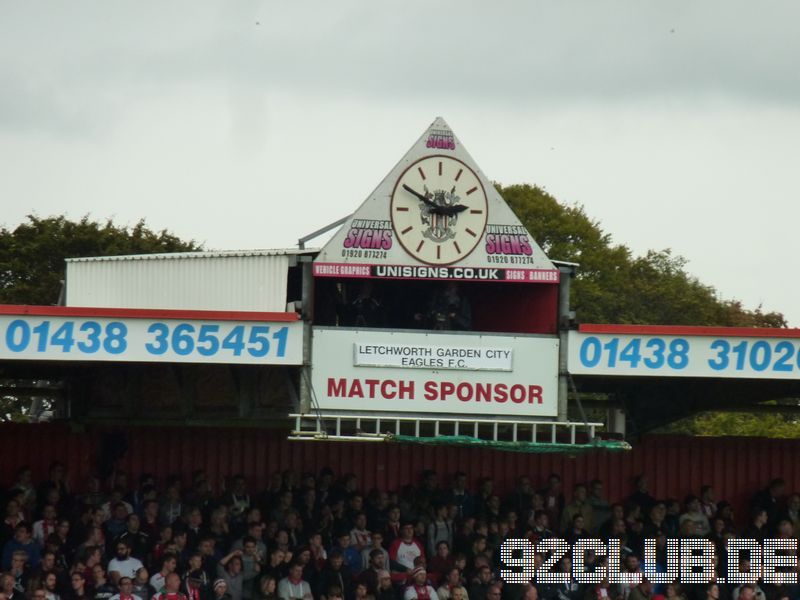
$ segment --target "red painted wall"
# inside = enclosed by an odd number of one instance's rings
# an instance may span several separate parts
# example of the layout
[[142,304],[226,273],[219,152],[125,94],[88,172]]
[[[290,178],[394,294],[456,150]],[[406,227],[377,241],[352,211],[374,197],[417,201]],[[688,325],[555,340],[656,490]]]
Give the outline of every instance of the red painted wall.
[[[714,486],[718,498],[733,502],[740,520],[745,517],[748,497],[773,477],[785,477],[790,492],[800,490],[800,440],[772,440],[756,438],[691,438],[650,435],[628,452],[582,454],[574,458],[560,454],[521,454],[460,447],[427,447],[377,443],[290,442],[277,432],[249,429],[161,428],[132,428],[127,431],[128,450],[121,465],[132,477],[147,469],[161,479],[172,473],[182,474],[186,480],[193,469],[204,468],[212,482],[241,471],[257,488],[264,485],[269,474],[277,470],[316,471],[328,465],[337,473],[355,472],[364,491],[373,486],[389,489],[415,482],[422,468],[435,468],[442,478],[458,469],[468,472],[472,481],[481,476],[493,476],[500,491],[508,489],[518,475],[527,474],[539,486],[551,472],[560,473],[568,490],[573,483],[598,477],[604,480],[610,500],[619,500],[630,493],[630,479],[641,472],[649,476],[651,491],[656,497],[676,497],[681,501],[686,493],[698,493],[702,483]],[[72,474],[73,488],[79,489],[96,466],[102,429],[91,429],[84,433],[73,433],[68,426],[59,424],[1,424],[0,429],[0,484],[10,484],[19,465],[30,465],[37,480],[45,476],[51,460],[65,461]]]

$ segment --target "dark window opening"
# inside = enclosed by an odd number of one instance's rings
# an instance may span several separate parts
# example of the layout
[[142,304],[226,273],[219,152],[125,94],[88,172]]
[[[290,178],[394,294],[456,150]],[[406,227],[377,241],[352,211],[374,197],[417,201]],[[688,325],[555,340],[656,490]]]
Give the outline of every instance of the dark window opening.
[[360,328],[374,328],[552,334],[557,332],[557,316],[558,286],[549,284],[396,280],[316,278],[315,283],[315,325]]

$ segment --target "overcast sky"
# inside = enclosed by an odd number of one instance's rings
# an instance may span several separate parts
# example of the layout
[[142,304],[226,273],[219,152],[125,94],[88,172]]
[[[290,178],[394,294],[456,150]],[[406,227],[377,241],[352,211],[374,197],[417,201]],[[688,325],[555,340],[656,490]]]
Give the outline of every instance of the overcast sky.
[[726,298],[785,313],[793,326],[800,326],[797,225],[800,193],[800,1],[681,0],[351,1],[41,1],[0,2],[0,224],[14,228],[27,214],[84,216],[132,224],[144,216],[151,228],[166,228],[216,249],[281,247],[355,210],[436,116],[443,116],[488,177],[504,184],[529,183],[544,187],[563,203],[580,204],[616,240],[638,253],[667,247],[689,259],[688,269]]

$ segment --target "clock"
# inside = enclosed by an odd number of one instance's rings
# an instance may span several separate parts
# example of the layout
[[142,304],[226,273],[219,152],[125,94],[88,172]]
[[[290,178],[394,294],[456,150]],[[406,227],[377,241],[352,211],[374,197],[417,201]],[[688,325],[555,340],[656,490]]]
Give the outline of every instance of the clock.
[[396,182],[390,200],[390,217],[395,236],[407,253],[421,262],[434,265],[447,265],[455,263],[469,255],[482,239],[488,217],[488,205],[486,192],[477,174],[463,162],[450,156],[432,155],[418,160],[405,169]]

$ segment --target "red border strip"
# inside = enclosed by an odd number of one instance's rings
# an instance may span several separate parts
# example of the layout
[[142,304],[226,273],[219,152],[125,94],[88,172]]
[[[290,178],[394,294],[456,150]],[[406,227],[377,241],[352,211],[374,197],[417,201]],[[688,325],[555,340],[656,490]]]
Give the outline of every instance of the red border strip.
[[24,315],[70,317],[95,317],[118,318],[153,319],[211,320],[232,321],[294,322],[300,319],[297,313],[229,311],[189,310],[155,309],[106,308],[92,307],[75,307],[24,305],[0,305],[0,315]]
[[618,324],[580,324],[578,330],[582,333],[614,334],[653,335],[726,337],[794,338],[800,338],[800,329],[758,328],[730,327],[684,326],[632,325]]

